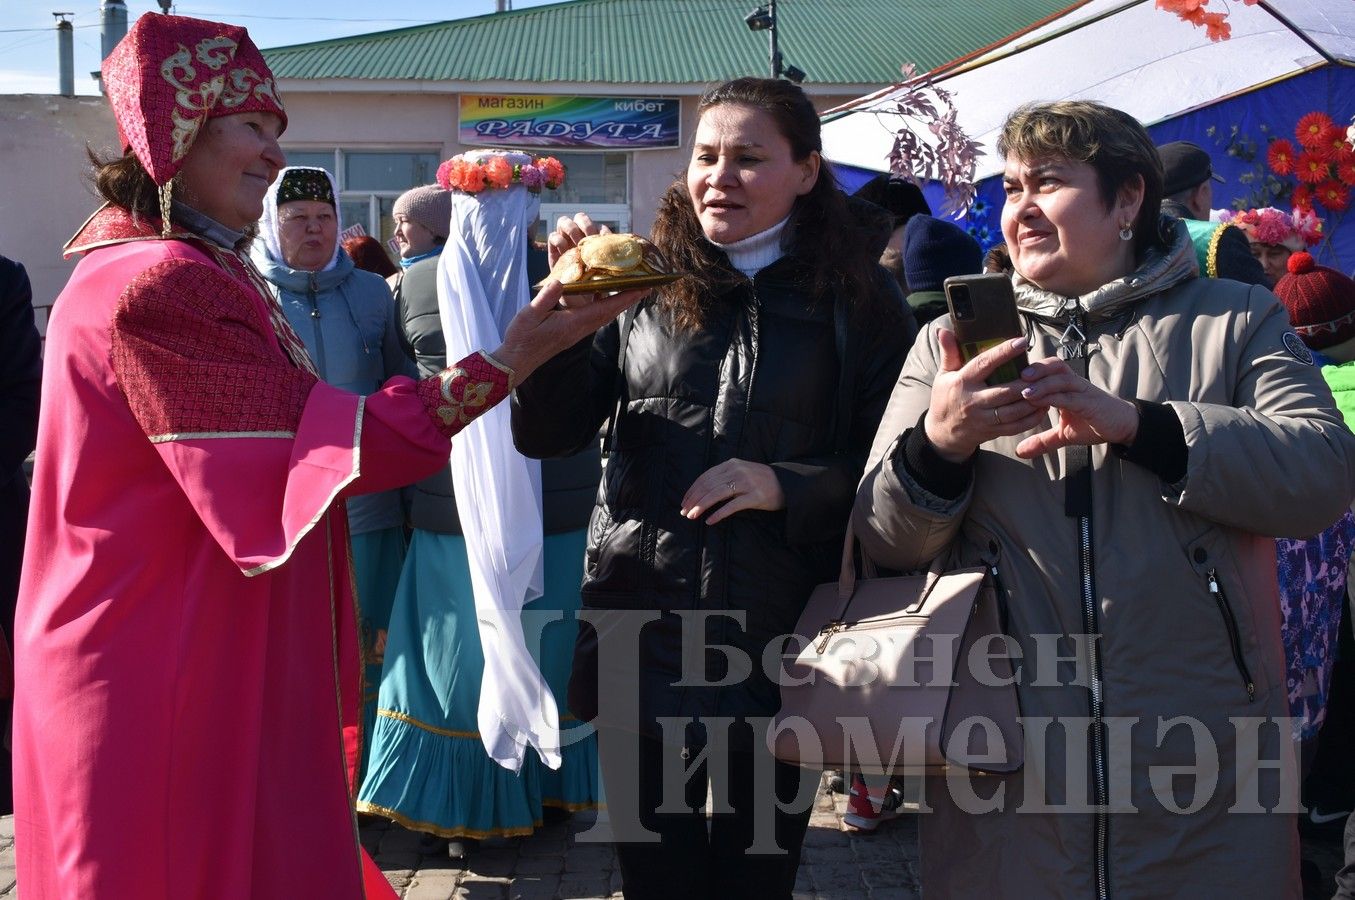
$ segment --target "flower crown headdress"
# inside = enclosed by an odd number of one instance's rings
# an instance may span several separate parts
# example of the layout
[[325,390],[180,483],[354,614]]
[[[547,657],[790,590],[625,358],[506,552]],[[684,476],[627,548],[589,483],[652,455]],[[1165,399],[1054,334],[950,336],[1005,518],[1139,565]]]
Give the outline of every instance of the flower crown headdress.
[[1296,208],[1292,215],[1272,206],[1238,213],[1228,212],[1219,219],[1240,227],[1251,241],[1286,246],[1292,251],[1298,251],[1316,244],[1322,239],[1322,222],[1313,212]]
[[444,189],[476,194],[487,188],[506,188],[519,183],[532,193],[539,193],[543,188],[554,189],[564,183],[566,167],[555,157],[536,157],[527,162],[515,162],[497,152],[473,151],[452,157],[441,164],[436,172],[436,180]]

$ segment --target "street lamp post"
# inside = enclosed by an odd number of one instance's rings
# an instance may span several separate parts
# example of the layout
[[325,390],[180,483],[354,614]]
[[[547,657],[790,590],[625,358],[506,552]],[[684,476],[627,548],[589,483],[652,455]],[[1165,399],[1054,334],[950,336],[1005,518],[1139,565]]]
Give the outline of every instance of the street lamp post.
[[765,30],[769,32],[770,47],[769,52],[770,74],[773,79],[784,77],[798,84],[803,81],[807,74],[793,65],[785,65],[778,46],[776,0],[768,0],[767,5],[759,7],[745,17],[745,22],[750,30],[757,31]]
[[774,80],[782,75],[782,61],[780,52],[778,48],[778,36],[776,18],[776,0],[769,0],[770,34],[770,56],[771,76]]

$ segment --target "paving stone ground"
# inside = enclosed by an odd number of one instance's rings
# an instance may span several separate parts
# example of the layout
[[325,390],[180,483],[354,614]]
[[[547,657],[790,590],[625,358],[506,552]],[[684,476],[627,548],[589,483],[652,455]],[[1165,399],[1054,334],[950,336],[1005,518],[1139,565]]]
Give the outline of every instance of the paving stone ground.
[[[587,833],[597,825],[593,814],[578,815],[568,823],[542,827],[529,838],[503,839],[482,842],[465,862],[420,853],[418,835],[393,824],[372,824],[362,828],[362,841],[404,900],[620,900],[621,876],[610,844],[591,841]],[[808,830],[794,895],[795,900],[918,900],[917,825],[911,814],[881,825],[873,835],[843,832],[841,820],[846,800],[821,786]]]
[[[465,865],[444,856],[431,856],[420,852],[420,836],[393,824],[377,823],[362,828],[362,841],[404,900],[620,900],[620,875],[610,845],[588,841],[586,833],[595,823],[593,815],[579,815],[568,823],[543,827],[530,837],[482,842]],[[916,900],[920,898],[916,816],[905,814],[868,834],[842,831],[841,821],[846,799],[820,788],[807,836],[793,900]],[[1325,886],[1341,863],[1342,848],[1339,828],[1304,836],[1304,856],[1319,864]],[[0,817],[0,900],[16,899],[13,817]]]

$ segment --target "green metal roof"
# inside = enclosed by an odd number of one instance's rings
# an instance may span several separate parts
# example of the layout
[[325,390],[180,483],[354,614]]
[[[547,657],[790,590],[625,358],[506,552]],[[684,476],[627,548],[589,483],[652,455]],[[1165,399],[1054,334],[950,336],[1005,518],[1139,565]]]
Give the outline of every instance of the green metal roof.
[[[454,81],[582,82],[661,84],[704,83],[768,71],[768,34],[749,30],[743,20],[758,0],[569,0],[563,3],[263,51],[276,76],[297,79],[394,79]],[[807,72],[806,84],[890,84],[900,79],[900,65],[911,61],[923,72],[995,41],[1071,5],[1069,0],[778,0],[778,38],[784,61]]]

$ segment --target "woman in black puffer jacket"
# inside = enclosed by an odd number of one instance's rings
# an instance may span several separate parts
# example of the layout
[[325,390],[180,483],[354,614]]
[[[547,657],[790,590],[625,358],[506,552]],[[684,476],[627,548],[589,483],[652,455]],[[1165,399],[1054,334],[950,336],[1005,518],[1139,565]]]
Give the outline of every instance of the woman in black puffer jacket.
[[[705,94],[688,175],[666,192],[653,239],[677,271],[692,273],[639,305],[633,313],[552,360],[516,389],[513,412],[514,442],[529,457],[567,456],[590,443],[613,412],[612,446],[590,527],[583,588],[584,611],[569,698],[572,713],[599,725],[604,783],[627,897],[790,896],[813,793],[811,784],[791,811],[774,810],[770,790],[755,796],[753,770],[770,763],[757,722],[779,708],[778,688],[765,669],[764,654],[775,663],[814,585],[836,577],[846,522],[873,434],[915,331],[897,286],[876,263],[875,240],[853,218],[821,158],[818,119],[803,91],[788,82],[744,78]],[[703,810],[709,779],[721,786],[727,771],[731,812],[716,815],[709,836]],[[551,246],[556,255],[596,228],[583,216],[561,220]],[[803,777],[799,770],[776,763],[776,792],[784,805],[794,799]],[[691,765],[684,798],[661,796],[664,767]],[[661,835],[649,844],[624,831],[627,822]],[[759,824],[757,851],[769,847],[771,822],[782,852],[748,852]]]

